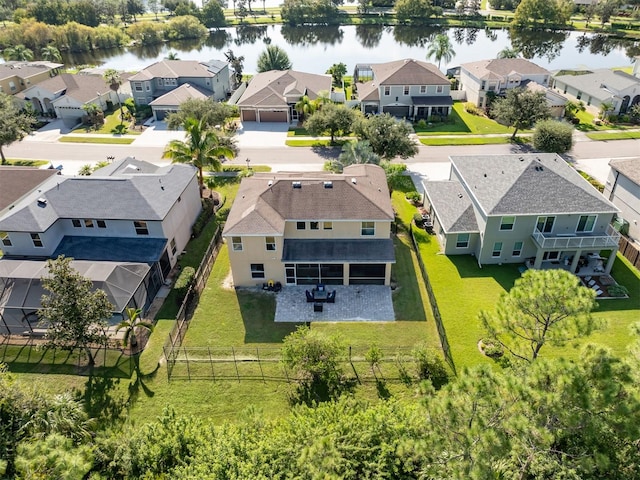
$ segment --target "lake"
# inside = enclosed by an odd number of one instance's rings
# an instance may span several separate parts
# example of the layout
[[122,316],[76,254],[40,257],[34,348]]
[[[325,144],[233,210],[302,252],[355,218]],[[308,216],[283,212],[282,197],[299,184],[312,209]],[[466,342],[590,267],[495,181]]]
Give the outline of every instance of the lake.
[[131,71],[137,71],[154,62],[163,59],[171,52],[176,52],[179,58],[199,60],[224,59],[224,52],[231,48],[236,56],[245,56],[244,73],[255,73],[258,56],[268,43],[282,47],[288,54],[294,69],[315,73],[324,73],[333,63],[344,62],[350,73],[357,63],[375,63],[407,58],[424,59],[430,39],[437,33],[445,32],[451,39],[456,53],[450,62],[441,65],[441,69],[481,59],[494,58],[504,47],[519,47],[526,58],[549,70],[583,68],[606,68],[630,65],[634,55],[640,54],[640,42],[608,38],[602,35],[585,34],[581,32],[541,32],[455,28],[365,25],[361,26],[318,26],[292,27],[279,25],[228,28],[215,31],[204,41],[175,42],[156,46],[96,51],[91,54],[65,54],[63,59],[66,65],[99,64],[105,67]]

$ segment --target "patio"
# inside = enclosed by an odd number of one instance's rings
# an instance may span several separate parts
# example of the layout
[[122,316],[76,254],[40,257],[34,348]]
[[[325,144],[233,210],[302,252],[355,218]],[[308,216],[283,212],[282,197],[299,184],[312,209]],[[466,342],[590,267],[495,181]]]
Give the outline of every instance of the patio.
[[[588,254],[582,256],[579,260],[578,268],[576,270],[575,275],[579,277],[604,275],[605,271],[605,267],[608,259],[595,254]],[[573,255],[568,256],[566,254],[562,259],[554,260],[545,260],[541,262],[540,269],[563,269],[571,272],[571,263],[570,259],[573,259]],[[526,268],[533,268],[533,259],[529,259],[525,262]]]
[[275,322],[308,322],[319,321],[330,322],[355,321],[362,322],[395,321],[392,299],[390,286],[374,285],[360,285],[342,286],[326,285],[329,291],[336,290],[335,303],[322,302],[322,311],[314,311],[314,302],[307,302],[305,290],[312,291],[313,285],[306,285],[302,286],[285,286],[276,296],[276,303]]

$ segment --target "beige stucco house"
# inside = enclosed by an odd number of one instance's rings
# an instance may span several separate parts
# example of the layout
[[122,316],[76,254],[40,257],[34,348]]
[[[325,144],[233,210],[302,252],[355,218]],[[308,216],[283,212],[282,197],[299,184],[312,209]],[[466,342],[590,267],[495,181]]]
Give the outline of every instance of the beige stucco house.
[[298,173],[257,173],[252,177],[243,179],[223,232],[228,247],[234,284],[243,287],[261,285],[269,281],[280,282],[284,285],[305,285],[318,284],[347,285],[366,284],[389,285],[391,266],[396,261],[390,227],[394,217],[385,172],[376,165],[354,165],[345,168],[343,174],[333,174],[322,172]]
[[55,63],[44,61],[11,61],[0,64],[0,92],[10,95],[18,93],[49,78],[58,74],[63,64]]
[[[434,229],[446,255],[469,254],[475,256],[479,264],[525,263],[532,268],[560,266],[580,275],[610,272],[618,249],[619,233],[610,225],[619,209],[602,195],[557,154],[517,154],[513,155],[451,156],[450,180],[425,182],[425,205],[434,218]],[[600,257],[602,251],[608,251],[608,261]]]

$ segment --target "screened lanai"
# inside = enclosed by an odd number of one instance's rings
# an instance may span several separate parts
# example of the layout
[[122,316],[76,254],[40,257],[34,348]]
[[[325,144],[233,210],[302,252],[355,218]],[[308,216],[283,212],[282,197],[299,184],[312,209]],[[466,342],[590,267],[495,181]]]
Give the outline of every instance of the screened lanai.
[[[0,334],[22,335],[31,334],[37,329],[46,329],[46,325],[40,324],[37,313],[42,295],[47,293],[42,286],[41,278],[48,275],[47,264],[43,261],[2,259],[0,263]],[[71,266],[81,275],[91,280],[95,288],[104,290],[109,300],[114,307],[112,317],[108,319],[110,326],[119,323],[122,319],[125,308],[130,307],[146,309],[152,301],[160,286],[160,279],[153,275],[149,265],[142,263],[71,261]]]

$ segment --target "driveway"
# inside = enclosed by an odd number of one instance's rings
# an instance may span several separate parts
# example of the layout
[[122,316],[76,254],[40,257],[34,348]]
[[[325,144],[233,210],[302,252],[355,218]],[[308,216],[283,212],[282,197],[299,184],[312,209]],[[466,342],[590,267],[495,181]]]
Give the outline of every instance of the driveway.
[[61,136],[70,132],[71,128],[67,127],[62,119],[58,119],[48,123],[43,127],[38,130],[33,132],[25,137],[24,141],[31,142],[56,142]]
[[147,128],[136,138],[132,144],[137,147],[165,147],[170,141],[175,139],[180,140],[184,140],[185,134],[184,130],[169,130],[167,127],[166,122],[160,121],[155,121],[148,124]]
[[285,123],[271,123],[249,122],[243,122],[237,131],[236,137],[240,148],[265,148],[284,147],[287,135],[289,124]]

